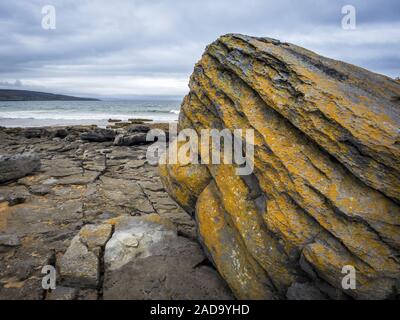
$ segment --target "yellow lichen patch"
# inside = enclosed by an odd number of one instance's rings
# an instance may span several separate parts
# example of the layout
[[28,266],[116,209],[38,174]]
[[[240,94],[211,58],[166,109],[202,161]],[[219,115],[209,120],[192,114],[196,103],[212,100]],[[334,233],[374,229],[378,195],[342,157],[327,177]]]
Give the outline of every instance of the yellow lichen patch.
[[112,226],[108,223],[104,223],[106,224],[101,224],[96,226],[94,225],[86,225],[80,230],[79,235],[81,240],[85,243],[88,248],[94,248],[103,246],[107,241],[111,235],[112,233]]
[[170,176],[168,172],[168,165],[164,164],[159,164],[159,170],[161,179],[166,189],[173,199],[174,199],[184,208],[189,211],[192,206],[194,206],[196,199],[190,191],[186,186],[184,182],[181,184],[176,183]]
[[280,290],[284,290],[295,280],[296,276],[295,270],[291,269],[287,255],[283,251],[275,239],[271,237],[264,225],[262,217],[257,210],[253,202],[248,200],[249,190],[242,180],[235,173],[235,167],[231,165],[212,166],[211,171],[217,186],[223,206],[230,216],[234,226],[241,235],[244,242],[249,252],[254,258],[274,280],[276,285]]
[[25,283],[25,281],[19,281],[17,278],[13,277],[11,278],[1,279],[0,281],[3,285],[4,288],[8,289],[12,288],[19,289],[23,287]]
[[0,231],[2,231],[6,230],[8,217],[10,215],[11,211],[10,207],[8,207],[8,203],[6,202],[2,202],[4,203],[0,203]]
[[159,225],[162,225],[174,231],[176,231],[176,226],[168,219],[162,218],[160,215],[156,214],[147,214],[149,215],[142,216],[141,219],[150,222],[155,223]]
[[[137,218],[141,221],[145,221],[159,225],[162,225],[175,232],[176,232],[176,226],[168,219],[164,218],[157,214],[148,214],[139,217]],[[105,223],[110,224],[114,226],[124,226],[127,222],[127,218],[129,221],[129,216],[118,216],[120,217],[113,218],[106,221]]]
[[116,218],[112,218],[105,221],[105,223],[107,223],[113,226],[117,225],[119,221],[120,218],[118,217]]
[[[211,177],[206,167],[202,165],[198,164],[193,164],[181,165],[178,158],[178,164],[167,164],[167,168],[169,176],[176,182],[179,184],[184,184],[196,197],[200,194],[210,181]],[[181,146],[181,142],[177,147],[178,154]]]
[[203,242],[208,249],[218,269],[239,299],[272,299],[274,296],[270,288],[271,285],[264,272],[247,252],[245,247],[235,229],[230,226],[216,196],[216,189],[213,182],[203,191],[198,200],[196,208],[196,215],[199,225],[199,232]]
[[268,201],[267,208],[264,218],[268,228],[284,240],[286,247],[286,251],[289,255],[293,254],[297,259],[300,250],[320,233],[320,229],[317,223],[307,217],[307,213],[301,212],[300,208],[296,206],[285,196],[281,196],[276,199]]
[[[182,164],[181,159],[182,149],[185,142],[174,140],[170,145],[168,151],[161,156],[160,160],[159,171],[162,180],[167,190],[177,202],[187,209],[194,207],[197,197],[207,185],[211,178],[206,166],[192,162]],[[197,160],[197,154],[193,154],[195,157]]]

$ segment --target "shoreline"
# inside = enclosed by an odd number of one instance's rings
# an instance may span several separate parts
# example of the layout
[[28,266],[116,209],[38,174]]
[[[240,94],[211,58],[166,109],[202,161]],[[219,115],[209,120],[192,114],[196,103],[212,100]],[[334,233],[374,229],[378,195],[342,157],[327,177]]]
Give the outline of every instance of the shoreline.
[[[80,126],[91,126],[95,125],[101,128],[106,128],[109,124],[109,119],[95,120],[66,120],[64,119],[60,120],[54,119],[50,119],[45,121],[42,119],[12,119],[0,118],[0,127],[9,128],[56,128]],[[175,123],[179,120],[172,119],[168,121],[161,120],[153,120],[151,121],[143,121],[147,124],[158,124],[175,122]],[[128,119],[118,119],[124,122]],[[139,120],[144,119],[135,117],[135,119]]]
[[108,119],[119,119],[123,121],[127,121],[131,118],[142,119],[150,119],[156,122],[164,122],[177,121],[180,109],[180,101],[155,100],[151,101],[131,100],[133,101],[31,101],[9,102],[0,102],[0,126],[13,127],[34,127],[74,125],[90,125],[94,124],[104,128],[107,124]]

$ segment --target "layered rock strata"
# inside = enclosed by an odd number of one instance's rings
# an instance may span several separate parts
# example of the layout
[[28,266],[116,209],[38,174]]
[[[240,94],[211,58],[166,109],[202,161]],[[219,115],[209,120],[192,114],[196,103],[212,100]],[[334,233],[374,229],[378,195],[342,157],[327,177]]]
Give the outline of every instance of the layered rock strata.
[[[400,289],[400,126],[400,84],[389,78],[349,64],[322,57],[312,52],[294,45],[267,38],[256,38],[234,34],[223,36],[209,46],[195,67],[189,83],[190,91],[182,103],[178,129],[192,128],[199,134],[202,129],[253,129],[255,134],[254,145],[254,172],[247,176],[236,176],[235,165],[192,164],[188,165],[172,164],[160,165],[161,176],[168,192],[187,211],[195,215],[200,238],[206,251],[238,299],[273,299],[303,297],[341,299],[381,299],[395,297]],[[350,289],[346,286],[347,265],[355,269],[356,288]]]

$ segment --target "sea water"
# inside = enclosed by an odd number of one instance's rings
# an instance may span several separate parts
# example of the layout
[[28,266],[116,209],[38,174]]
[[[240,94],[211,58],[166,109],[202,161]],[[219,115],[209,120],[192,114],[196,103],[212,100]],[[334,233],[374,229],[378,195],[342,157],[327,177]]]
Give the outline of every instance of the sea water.
[[0,126],[11,127],[61,126],[68,125],[88,125],[95,124],[102,127],[106,126],[109,119],[127,120],[133,118],[144,119],[150,119],[156,122],[172,122],[177,121],[181,102],[177,100],[135,100],[131,101],[0,101]]

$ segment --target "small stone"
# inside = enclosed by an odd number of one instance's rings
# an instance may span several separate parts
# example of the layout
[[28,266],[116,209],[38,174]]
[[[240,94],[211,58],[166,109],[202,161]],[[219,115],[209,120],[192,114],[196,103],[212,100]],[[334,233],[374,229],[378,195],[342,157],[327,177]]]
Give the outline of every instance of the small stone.
[[13,206],[24,203],[26,200],[25,196],[18,194],[12,193],[8,195],[7,199],[9,206]]
[[40,184],[42,185],[33,185],[29,187],[29,191],[33,194],[36,195],[43,196],[47,194],[51,191],[51,187],[50,189],[49,185],[44,185]]
[[19,239],[17,235],[0,235],[0,246],[11,247],[15,247],[20,245],[21,244]]
[[117,239],[120,241],[126,246],[131,247],[138,247],[139,243],[138,239],[135,237],[131,235],[127,235],[126,237],[122,239]]

